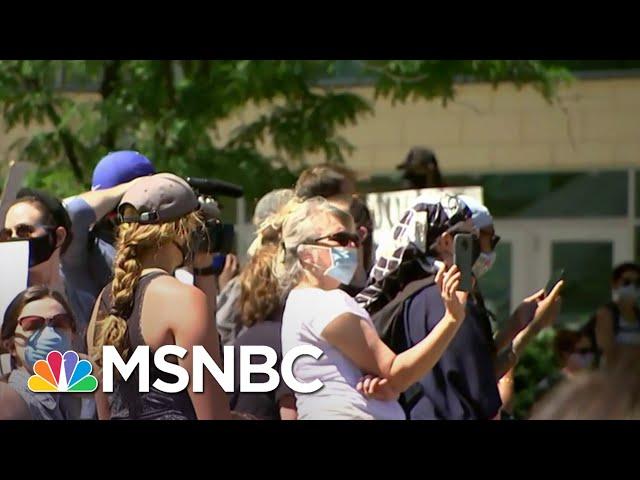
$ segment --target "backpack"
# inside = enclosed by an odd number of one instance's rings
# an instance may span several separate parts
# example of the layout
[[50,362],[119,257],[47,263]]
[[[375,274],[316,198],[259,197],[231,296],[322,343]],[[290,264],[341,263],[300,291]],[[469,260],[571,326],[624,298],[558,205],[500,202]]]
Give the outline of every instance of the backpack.
[[[397,354],[401,353],[409,348],[406,336],[405,325],[405,301],[423,289],[435,284],[435,274],[430,276],[410,282],[387,304],[370,317],[380,337],[389,348]],[[423,394],[423,390],[420,383],[415,383],[406,391],[401,394],[399,402],[409,419],[410,412]]]

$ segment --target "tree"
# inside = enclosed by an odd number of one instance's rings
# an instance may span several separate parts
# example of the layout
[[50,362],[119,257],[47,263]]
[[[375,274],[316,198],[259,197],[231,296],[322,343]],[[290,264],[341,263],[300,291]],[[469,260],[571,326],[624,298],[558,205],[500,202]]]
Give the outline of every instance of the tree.
[[[34,162],[39,168],[32,182],[63,195],[88,187],[92,167],[104,154],[117,149],[136,149],[149,156],[160,169],[193,176],[211,176],[242,183],[249,198],[256,198],[270,189],[292,184],[307,155],[320,153],[328,162],[342,162],[353,147],[340,133],[340,128],[357,122],[362,116],[372,112],[372,106],[359,95],[332,87],[329,80],[341,69],[351,69],[355,76],[373,82],[376,95],[401,102],[418,99],[440,99],[445,103],[455,97],[458,80],[472,79],[500,83],[531,84],[552,102],[557,83],[569,77],[565,69],[538,61],[335,61],[170,61],[52,61],[0,61],[0,102],[7,129],[39,126],[39,132],[21,138],[10,147],[18,158]],[[237,127],[224,142],[218,135],[221,123],[248,106],[255,107],[256,115]],[[70,90],[87,92],[83,98],[70,96]]]

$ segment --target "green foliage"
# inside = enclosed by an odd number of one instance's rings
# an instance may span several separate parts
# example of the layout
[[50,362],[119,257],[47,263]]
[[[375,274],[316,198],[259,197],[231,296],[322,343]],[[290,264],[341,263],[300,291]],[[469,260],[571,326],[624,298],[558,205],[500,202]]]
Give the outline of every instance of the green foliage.
[[527,347],[516,368],[515,373],[515,391],[514,414],[517,418],[527,418],[531,408],[537,399],[537,386],[544,379],[558,372],[558,366],[554,354],[552,346],[553,339],[555,334],[553,329],[546,329],[539,334]]
[[[160,170],[168,170],[184,175],[204,175],[242,183],[250,201],[274,188],[291,185],[308,155],[317,154],[330,162],[341,162],[354,147],[339,133],[343,127],[354,124],[364,115],[372,113],[372,106],[358,94],[331,87],[322,82],[350,68],[356,72],[355,77],[368,79],[374,83],[376,95],[399,101],[440,98],[445,102],[455,97],[457,80],[471,77],[497,85],[505,81],[520,85],[531,84],[550,100],[558,82],[568,77],[561,67],[549,67],[539,61],[312,61],[185,60],[37,61],[25,61],[0,61],[0,105],[7,129],[30,128],[28,136],[21,137],[12,147],[14,157],[34,162],[39,167],[30,181],[32,185],[50,188],[59,195],[71,194],[88,187],[91,172],[97,161],[108,152],[119,149],[136,149],[151,158]],[[241,114],[241,119],[228,136],[222,136],[221,124]]]

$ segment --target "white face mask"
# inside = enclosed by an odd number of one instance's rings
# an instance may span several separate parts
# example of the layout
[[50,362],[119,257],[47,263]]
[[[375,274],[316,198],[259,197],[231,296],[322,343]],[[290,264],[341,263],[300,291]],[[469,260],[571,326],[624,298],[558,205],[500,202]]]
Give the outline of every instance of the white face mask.
[[622,301],[637,301],[640,296],[640,290],[633,284],[623,286],[619,287],[613,290],[612,294],[612,298],[615,302]]
[[491,269],[494,264],[496,259],[496,255],[495,250],[489,253],[481,252],[479,256],[473,265],[472,270],[476,278],[479,278],[485,274]]
[[[358,248],[335,246],[331,247],[325,246],[315,245],[309,247],[311,248],[328,250],[330,252],[331,264],[324,270],[323,274],[332,278],[345,285],[350,283],[355,273],[358,266]],[[318,264],[314,266],[321,268]]]

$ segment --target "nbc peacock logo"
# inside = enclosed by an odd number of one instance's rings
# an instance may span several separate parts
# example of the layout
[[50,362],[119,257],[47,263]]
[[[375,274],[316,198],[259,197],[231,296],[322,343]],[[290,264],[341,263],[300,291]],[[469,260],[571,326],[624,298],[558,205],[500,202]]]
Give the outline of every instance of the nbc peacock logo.
[[92,366],[90,362],[84,359],[80,360],[78,354],[73,351],[66,351],[63,356],[60,352],[55,350],[48,353],[46,360],[40,360],[36,361],[33,367],[34,374],[28,379],[28,388],[33,392],[47,392],[51,393],[56,392],[61,393],[65,392],[74,393],[90,393],[96,390],[98,385],[97,379],[91,374],[92,370]]

